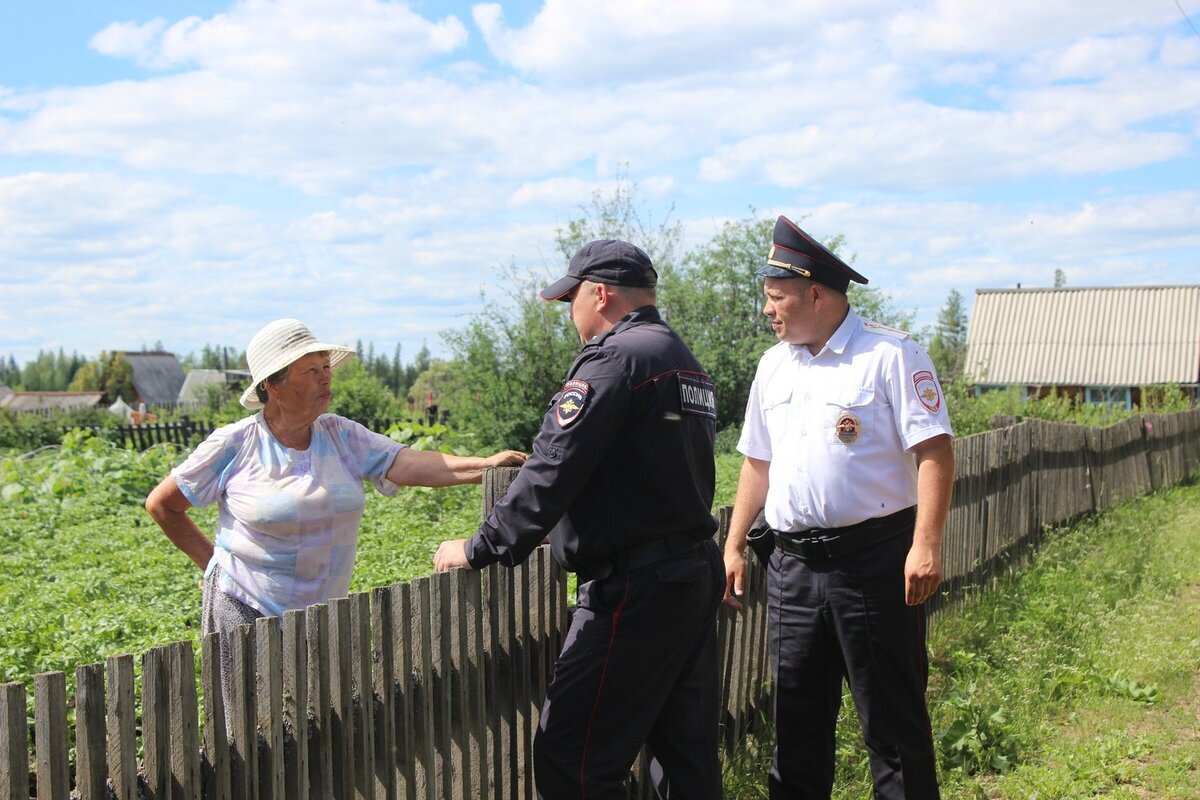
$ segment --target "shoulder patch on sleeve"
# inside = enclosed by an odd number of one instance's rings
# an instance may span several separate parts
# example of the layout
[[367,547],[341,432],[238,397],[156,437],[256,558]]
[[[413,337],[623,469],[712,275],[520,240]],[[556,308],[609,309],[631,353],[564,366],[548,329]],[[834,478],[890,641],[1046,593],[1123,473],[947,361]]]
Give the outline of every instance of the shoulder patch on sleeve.
[[714,386],[708,376],[701,373],[692,373],[678,372],[677,378],[680,394],[680,405],[683,412],[706,417],[715,420],[717,416]]
[[902,340],[909,338],[910,334],[902,330],[880,324],[876,322],[864,319],[862,322],[863,329],[869,332]]
[[925,408],[932,413],[937,413],[941,406],[941,391],[938,382],[932,373],[926,370],[913,373],[912,378],[917,397]]
[[586,381],[575,379],[565,382],[556,404],[556,418],[561,428],[567,428],[576,421],[582,414],[588,399],[589,385]]

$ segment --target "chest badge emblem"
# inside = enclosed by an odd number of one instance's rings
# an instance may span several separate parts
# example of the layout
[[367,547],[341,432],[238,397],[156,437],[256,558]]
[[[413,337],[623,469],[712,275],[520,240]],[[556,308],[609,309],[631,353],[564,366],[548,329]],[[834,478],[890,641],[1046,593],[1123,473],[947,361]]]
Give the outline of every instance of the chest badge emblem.
[[835,428],[836,435],[839,441],[847,445],[855,443],[860,437],[862,430],[861,423],[855,415],[850,413],[842,413],[838,419]]

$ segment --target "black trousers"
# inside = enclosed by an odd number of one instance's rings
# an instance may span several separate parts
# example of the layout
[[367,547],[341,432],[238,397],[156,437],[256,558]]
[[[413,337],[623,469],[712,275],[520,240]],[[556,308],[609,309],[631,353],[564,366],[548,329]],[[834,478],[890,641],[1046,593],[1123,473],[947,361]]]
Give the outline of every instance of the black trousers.
[[578,605],[546,694],[534,747],[535,781],[539,797],[551,800],[626,798],[623,784],[644,742],[652,756],[651,771],[658,797],[706,800],[723,796],[718,752],[719,686],[716,616],[724,586],[723,560],[712,541],[686,554],[624,574],[580,584]]
[[771,669],[776,683],[775,718],[777,745],[769,782],[770,798],[829,800],[833,784],[836,722],[841,703],[843,678],[847,678],[866,740],[876,797],[888,800],[937,800],[936,762],[925,696],[928,674],[925,608],[905,605],[903,566],[912,541],[912,527],[864,550],[826,561],[809,563],[775,550],[768,574],[768,616]]

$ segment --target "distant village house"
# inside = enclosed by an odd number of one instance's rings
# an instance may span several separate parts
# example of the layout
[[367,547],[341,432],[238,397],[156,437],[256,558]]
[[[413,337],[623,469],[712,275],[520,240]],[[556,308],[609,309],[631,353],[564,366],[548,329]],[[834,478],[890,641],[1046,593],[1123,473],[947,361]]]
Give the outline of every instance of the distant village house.
[[1172,286],[978,290],[968,330],[965,371],[974,378],[977,393],[1014,386],[1022,387],[1028,396],[1066,395],[1080,402],[1106,404],[1130,408],[1139,403],[1146,388],[1176,384],[1195,401],[1200,380],[1200,285]]

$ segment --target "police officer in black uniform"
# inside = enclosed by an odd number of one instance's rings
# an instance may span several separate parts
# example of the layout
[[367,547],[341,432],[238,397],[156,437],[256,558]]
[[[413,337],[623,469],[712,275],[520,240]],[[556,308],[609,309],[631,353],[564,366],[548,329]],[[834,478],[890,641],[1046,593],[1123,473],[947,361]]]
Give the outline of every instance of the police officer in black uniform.
[[643,742],[652,754],[651,772],[659,796],[700,800],[722,796],[718,755],[719,691],[716,615],[725,586],[723,560],[713,540],[715,402],[712,382],[688,347],[659,315],[655,305],[656,272],[644,251],[624,241],[600,240],[585,245],[570,262],[567,275],[540,292],[543,299],[566,301],[584,347],[546,414],[529,459],[506,494],[470,539],[443,541],[434,560],[437,569],[521,563],[548,533],[555,560],[579,576],[578,605],[545,697],[535,748],[535,781],[541,798],[624,798],[623,783]]

